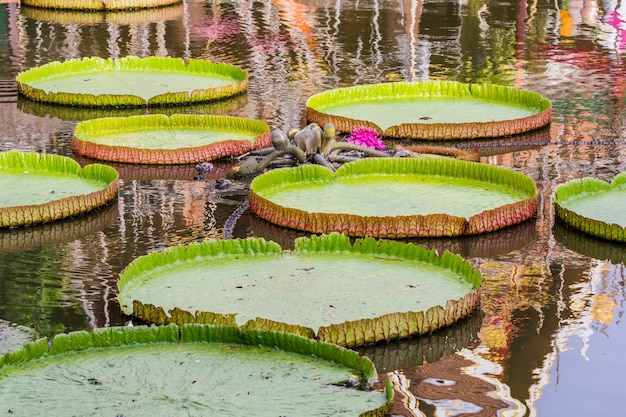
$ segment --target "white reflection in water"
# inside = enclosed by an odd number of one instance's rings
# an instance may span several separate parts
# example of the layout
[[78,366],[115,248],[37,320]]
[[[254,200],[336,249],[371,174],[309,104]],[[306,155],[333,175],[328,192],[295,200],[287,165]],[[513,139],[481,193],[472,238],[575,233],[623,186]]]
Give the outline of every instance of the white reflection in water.
[[482,346],[472,350],[468,349],[461,350],[457,354],[472,362],[473,364],[462,369],[462,373],[469,375],[487,382],[496,389],[485,394],[492,398],[500,400],[506,407],[500,408],[497,415],[504,417],[522,417],[526,412],[526,407],[518,400],[512,397],[509,386],[501,381],[503,374],[503,369],[501,365],[488,359],[490,353],[488,348]]
[[[588,407],[588,413],[594,414],[599,410],[596,403],[586,401],[584,397],[591,399],[597,393],[610,391],[618,381],[613,370],[622,369],[626,364],[623,355],[623,350],[626,346],[626,338],[623,331],[620,327],[626,299],[624,280],[626,271],[623,263],[618,265],[603,261],[591,260],[588,271],[588,281],[583,280],[572,285],[567,289],[562,287],[560,292],[570,291],[574,292],[568,299],[562,296],[559,303],[562,311],[569,310],[569,316],[560,321],[561,325],[552,338],[552,351],[545,356],[542,365],[533,371],[536,382],[529,389],[529,397],[527,403],[531,416],[549,415],[559,411],[559,398],[580,396],[581,415],[586,414],[583,408]],[[625,401],[626,399],[609,395],[604,401],[607,410],[613,410]],[[607,345],[606,339],[610,339],[612,343]]]

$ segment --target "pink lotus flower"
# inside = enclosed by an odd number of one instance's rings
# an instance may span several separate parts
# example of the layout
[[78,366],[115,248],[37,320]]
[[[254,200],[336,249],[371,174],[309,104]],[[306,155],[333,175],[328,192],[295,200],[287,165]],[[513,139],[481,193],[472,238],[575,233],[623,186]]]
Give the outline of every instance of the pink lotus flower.
[[352,130],[346,140],[352,143],[378,150],[385,150],[386,148],[382,141],[381,137],[375,129],[369,127],[361,126]]

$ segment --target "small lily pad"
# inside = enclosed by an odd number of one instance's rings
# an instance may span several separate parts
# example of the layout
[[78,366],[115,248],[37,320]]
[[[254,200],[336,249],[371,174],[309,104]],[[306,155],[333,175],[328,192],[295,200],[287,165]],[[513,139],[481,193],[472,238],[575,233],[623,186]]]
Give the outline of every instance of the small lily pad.
[[557,216],[570,226],[589,234],[609,240],[626,242],[626,212],[622,209],[626,203],[626,172],[616,175],[610,183],[594,178],[588,177],[572,180],[558,186],[555,191],[554,198]]
[[256,177],[251,184],[250,208],[258,216],[278,225],[314,233],[329,233],[334,231],[354,236],[390,237],[394,238],[455,236],[488,232],[522,222],[534,216],[537,206],[537,191],[534,181],[529,177],[506,168],[445,158],[369,158],[344,164],[334,173],[318,165],[305,165],[294,168],[275,169]]
[[392,393],[370,389],[377,377],[376,370],[368,358],[338,346],[314,341],[291,334],[212,326],[188,325],[180,328],[176,326],[102,328],[89,332],[77,332],[55,336],[48,349],[48,340],[42,339],[0,357],[0,415],[40,416],[42,411],[48,416],[129,416],[150,413],[161,416],[229,416],[247,414],[258,416],[343,416],[382,417],[388,414]]
[[439,140],[499,137],[526,132],[547,125],[551,119],[551,104],[549,100],[536,93],[511,87],[489,84],[469,84],[447,81],[430,81],[426,82],[397,82],[339,88],[318,93],[307,100],[307,120],[322,125],[333,122],[337,130],[348,132],[357,127],[364,126],[376,129],[382,135],[389,138],[405,138]]
[[10,323],[0,319],[0,356],[10,351],[15,350],[35,340],[36,336],[35,330],[31,328]]
[[196,115],[179,115],[168,116],[160,115],[147,115],[116,118],[104,118],[85,121],[77,125],[72,145],[74,151],[85,156],[109,161],[144,164],[187,164],[213,160],[230,156],[237,156],[255,149],[270,146],[270,137],[269,128],[266,123],[251,119],[226,116]]
[[118,173],[112,168],[99,164],[91,164],[81,168],[79,164],[70,158],[62,156],[29,152],[0,152],[0,227],[11,227],[50,222],[88,212],[109,202],[117,197],[118,187]]
[[379,241],[369,238],[357,240],[352,246],[347,236],[332,234],[298,239],[294,251],[282,251],[278,244],[260,239],[243,239],[207,241],[193,245],[176,247],[141,257],[130,264],[120,276],[118,297],[122,311],[153,323],[207,323],[286,331],[345,346],[356,346],[379,341],[397,339],[430,332],[469,315],[477,307],[482,275],[460,256],[445,252],[441,255],[419,246],[391,241]]
[[206,60],[190,59],[187,64],[181,58],[159,57],[138,58],[133,55],[118,59],[105,59],[94,57],[67,60],[63,62],[55,61],[20,73],[17,77],[18,91],[23,95],[35,101],[74,106],[99,107],[134,107],[187,104],[215,100],[235,95],[245,91],[248,83],[248,73],[236,66],[223,63],[216,63]]

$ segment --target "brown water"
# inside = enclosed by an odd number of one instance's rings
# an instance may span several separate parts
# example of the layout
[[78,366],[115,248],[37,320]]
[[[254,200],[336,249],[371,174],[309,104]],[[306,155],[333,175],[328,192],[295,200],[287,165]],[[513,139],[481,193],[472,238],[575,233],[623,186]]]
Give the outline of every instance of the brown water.
[[[70,140],[77,121],[100,116],[142,113],[69,109],[36,104],[17,96],[15,78],[18,72],[52,61],[86,56],[119,57],[128,55],[203,58],[240,65],[251,73],[248,94],[223,102],[161,112],[194,111],[252,117],[281,128],[303,125],[305,100],[312,94],[331,88],[389,81],[447,80],[500,83],[535,91],[553,100],[552,126],[518,137],[478,142],[482,162],[511,168],[533,177],[541,193],[537,219],[499,232],[477,237],[416,242],[441,249],[449,249],[469,258],[488,278],[481,313],[428,337],[360,349],[374,359],[382,378],[392,378],[397,390],[393,414],[425,416],[538,416],[621,415],[626,404],[622,375],[626,372],[625,285],[625,246],[595,239],[567,229],[555,220],[552,196],[555,186],[575,177],[591,176],[610,181],[624,167],[626,11],[617,1],[413,1],[207,1],[187,0],[181,5],[153,11],[109,14],[65,13],[30,9],[15,3],[0,4],[0,150],[23,150],[72,155]],[[247,197],[246,182],[237,182],[224,191],[215,187],[227,164],[206,180],[194,180],[195,167],[145,167],[116,165],[122,177],[118,202],[94,214],[54,224],[0,232],[0,319],[35,328],[42,335],[127,323],[116,301],[116,277],[130,261],[148,252],[209,238],[261,236],[290,247],[297,233],[276,228],[239,209]],[[473,149],[475,141],[452,145]]]

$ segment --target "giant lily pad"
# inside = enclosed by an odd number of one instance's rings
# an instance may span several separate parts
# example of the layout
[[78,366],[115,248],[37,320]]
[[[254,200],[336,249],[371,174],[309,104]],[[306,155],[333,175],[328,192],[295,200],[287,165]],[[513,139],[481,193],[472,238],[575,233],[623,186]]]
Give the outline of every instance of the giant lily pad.
[[48,349],[48,340],[43,339],[0,357],[0,413],[8,415],[32,416],[44,414],[48,416],[127,416],[151,414],[162,416],[229,416],[247,414],[258,416],[387,416],[392,393],[388,386],[387,393],[368,388],[378,375],[370,360],[344,348],[284,333],[251,330],[245,331],[230,327],[188,325],[181,328],[174,326],[148,327],[123,327],[98,329],[93,332],[77,332],[55,336]]
[[195,245],[175,247],[139,258],[130,264],[120,276],[118,298],[123,311],[154,323],[211,323],[291,332],[344,346],[357,346],[373,342],[396,339],[429,332],[452,323],[470,314],[478,304],[482,275],[460,256],[445,252],[439,257],[436,252],[414,245],[392,241],[377,241],[371,238],[359,239],[352,246],[348,237],[337,234],[297,239],[294,251],[282,251],[278,244],[260,239],[206,241]]
[[140,58],[133,55],[115,60],[92,57],[70,60],[62,62],[56,61],[22,72],[17,77],[18,92],[34,101],[76,106],[101,107],[110,107],[127,106],[131,107],[193,103],[220,99],[241,93],[247,88],[248,80],[247,72],[236,66],[191,58],[187,64],[180,58],[158,57]]
[[148,164],[186,164],[213,160],[229,156],[237,156],[258,148],[270,146],[270,137],[269,128],[266,123],[257,120],[226,116],[194,115],[143,115],[120,118],[104,118],[85,121],[77,125],[72,145],[74,151],[80,154],[102,160],[131,163]]
[[[171,1],[171,5],[155,8],[146,8],[130,10],[111,10],[91,12],[86,12],[83,10],[54,9],[50,8],[30,7],[24,4],[40,0],[24,0],[20,8],[20,14],[27,18],[33,19],[38,21],[64,25],[71,24],[91,25],[105,23],[124,25],[140,24],[145,23],[154,23],[171,20],[180,19],[184,12],[184,6],[180,0]],[[51,0],[53,1],[62,2],[59,0]],[[104,5],[106,3],[102,2],[100,4]],[[66,5],[67,1],[63,0]]]
[[70,10],[98,11],[127,10],[162,7],[180,3],[182,0],[91,0],[22,0],[22,4],[33,7]]
[[370,158],[343,165],[334,173],[318,165],[305,165],[294,168],[272,170],[257,177],[251,182],[250,208],[258,216],[278,225],[314,233],[327,233],[335,231],[354,236],[390,237],[394,238],[411,237],[458,236],[492,231],[524,221],[534,216],[537,208],[537,191],[534,181],[529,177],[506,168],[445,158]]
[[558,217],[571,226],[586,233],[609,240],[626,242],[626,212],[622,209],[626,203],[626,172],[617,175],[610,183],[594,178],[587,177],[570,181],[557,187],[555,191],[554,200]]
[[307,120],[322,125],[332,122],[338,130],[349,132],[360,125],[377,129],[384,137],[439,140],[499,137],[526,132],[547,125],[551,119],[551,104],[549,100],[536,93],[511,87],[488,84],[469,84],[447,81],[431,81],[427,82],[396,82],[340,88],[319,93],[307,99]]
[[0,152],[0,227],[14,227],[48,222],[88,212],[109,202],[116,198],[118,190],[118,173],[112,168],[99,164],[91,164],[81,168],[79,164],[70,158],[56,155],[24,152]]

